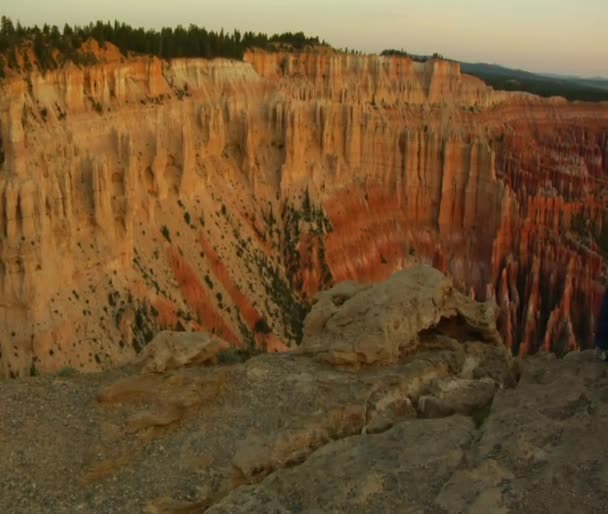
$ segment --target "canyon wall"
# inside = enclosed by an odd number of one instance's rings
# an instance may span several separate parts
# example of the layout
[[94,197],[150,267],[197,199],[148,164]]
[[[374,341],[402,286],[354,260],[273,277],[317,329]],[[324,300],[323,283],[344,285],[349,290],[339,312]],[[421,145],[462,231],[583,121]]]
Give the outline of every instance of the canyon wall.
[[277,352],[300,341],[303,317],[316,292],[342,280],[378,281],[413,263],[427,262],[449,274],[460,289],[481,300],[495,298],[502,310],[500,328],[506,343],[514,352],[529,353],[544,349],[560,352],[591,345],[595,312],[604,286],[608,247],[608,105],[542,100],[529,94],[496,92],[447,61],[414,62],[406,58],[348,55],[321,50],[297,54],[249,52],[244,62],[177,59],[169,62],[143,57],[14,78],[0,83],[0,375],[14,376],[73,367],[87,372],[128,362],[161,328],[213,331],[237,346]]

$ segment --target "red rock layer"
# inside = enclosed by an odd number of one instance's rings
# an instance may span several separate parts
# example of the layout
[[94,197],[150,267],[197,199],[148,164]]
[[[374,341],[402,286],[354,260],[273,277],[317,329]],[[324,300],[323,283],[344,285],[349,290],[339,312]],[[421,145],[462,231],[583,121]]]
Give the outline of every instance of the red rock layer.
[[197,314],[198,318],[206,329],[219,336],[229,342],[238,345],[240,340],[226,323],[221,313],[216,310],[214,303],[210,300],[208,289],[203,286],[200,277],[177,251],[173,249],[168,253],[168,259],[178,284],[178,286],[187,304],[193,312]]
[[245,63],[180,59],[167,63],[150,57],[0,81],[0,329],[0,374],[12,375],[57,370],[67,365],[90,371],[127,361],[152,333],[164,327],[213,330],[241,346],[258,327],[257,345],[277,350],[297,341],[302,299],[311,299],[317,290],[340,280],[377,281],[414,262],[426,262],[451,275],[458,287],[482,300],[493,296],[503,309],[499,323],[507,345],[521,354],[546,349],[561,352],[591,344],[595,311],[604,286],[608,236],[608,105],[544,100],[526,94],[495,92],[475,78],[462,75],[457,64],[435,60],[423,64],[400,58],[364,57],[323,51],[293,54],[248,53]]

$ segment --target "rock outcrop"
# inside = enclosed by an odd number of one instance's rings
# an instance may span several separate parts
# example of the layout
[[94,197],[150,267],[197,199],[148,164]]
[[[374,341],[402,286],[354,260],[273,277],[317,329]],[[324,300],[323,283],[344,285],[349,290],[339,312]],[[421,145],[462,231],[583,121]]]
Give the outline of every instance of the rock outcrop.
[[[573,353],[561,361],[550,355],[515,361],[499,339],[486,339],[464,327],[486,327],[487,333],[496,334],[487,318],[490,305],[467,304],[444,277],[425,266],[394,275],[384,286],[339,285],[324,296],[337,298],[339,292],[359,290],[343,303],[340,315],[345,324],[370,335],[366,349],[396,347],[400,332],[379,332],[377,323],[359,324],[361,312],[347,307],[362,294],[388,313],[395,301],[403,306],[402,323],[418,331],[416,347],[389,360],[358,362],[358,369],[314,358],[306,352],[266,353],[237,364],[171,366],[164,372],[135,365],[98,374],[66,374],[3,381],[0,410],[12,415],[0,417],[0,462],[0,511],[20,514],[89,512],[206,513],[295,512],[412,512],[601,513],[608,498],[608,482],[602,464],[608,457],[604,436],[607,415],[608,368],[589,352]],[[446,331],[441,319],[420,323],[429,298],[443,298],[468,305],[458,329]],[[334,328],[309,323],[320,314],[313,311],[307,320],[303,348],[317,347]],[[181,361],[179,343],[162,346],[163,335],[153,346],[178,350],[172,364]],[[53,444],[48,444],[48,433],[53,433]],[[411,290],[399,286],[417,284]]]
[[211,363],[216,364],[217,358],[221,351],[230,348],[228,343],[207,333],[201,332],[188,333],[180,332],[163,331],[156,335],[152,341],[148,344],[142,352],[140,358],[144,372],[164,372],[174,369]]
[[[315,453],[302,465],[278,471],[259,484],[239,488],[206,512],[215,514],[256,512],[262,510],[285,513],[302,512],[346,512],[369,513],[384,512],[481,513],[599,513],[608,499],[606,478],[601,464],[608,456],[602,438],[607,412],[603,399],[608,387],[605,365],[592,361],[593,355],[588,351],[561,362],[534,358],[527,362],[523,379],[518,388],[499,392],[487,418],[474,421],[461,415],[438,419],[404,421],[378,436],[359,435],[334,442]],[[579,452],[581,439],[590,443]]]
[[498,310],[496,304],[479,304],[455,290],[450,280],[440,272],[428,266],[416,266],[392,276],[390,280],[375,286],[367,286],[346,281],[327,291],[320,293],[304,325],[304,337],[301,347],[302,352],[319,360],[338,365],[355,366],[374,364],[394,364],[406,355],[417,352],[427,339],[438,334],[488,342],[500,345],[502,341],[496,329]]
[[461,74],[457,64],[435,60],[422,64],[403,58],[346,55],[326,50],[295,54],[251,52],[243,62],[178,59],[168,62],[140,57],[82,68],[72,67],[0,82],[0,297],[0,374],[10,376],[55,372],[67,366],[90,372],[129,362],[160,330],[207,330],[237,346],[281,351],[299,342],[307,306],[316,293],[342,281],[375,282],[418,262],[431,264],[450,275],[460,290],[481,300],[495,300],[501,308],[499,330],[508,347],[523,354],[545,349],[561,353],[590,345],[607,255],[608,105],[565,102],[560,99],[543,100],[527,94],[496,92],[474,78]]

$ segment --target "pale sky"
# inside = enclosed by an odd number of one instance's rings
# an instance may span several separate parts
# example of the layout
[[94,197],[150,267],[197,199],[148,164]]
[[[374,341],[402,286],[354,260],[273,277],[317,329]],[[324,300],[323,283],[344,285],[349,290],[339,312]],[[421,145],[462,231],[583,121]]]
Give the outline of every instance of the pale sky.
[[608,0],[94,0],[0,0],[0,12],[26,24],[82,24],[99,19],[124,21],[134,26],[157,27],[180,24],[187,26],[192,23],[212,29],[251,30],[270,33],[301,30],[310,35],[317,35],[338,48],[353,48],[369,52],[376,52],[386,48],[396,48],[419,54],[438,52],[447,57],[466,61],[495,63],[539,72],[568,73],[586,76],[608,76]]

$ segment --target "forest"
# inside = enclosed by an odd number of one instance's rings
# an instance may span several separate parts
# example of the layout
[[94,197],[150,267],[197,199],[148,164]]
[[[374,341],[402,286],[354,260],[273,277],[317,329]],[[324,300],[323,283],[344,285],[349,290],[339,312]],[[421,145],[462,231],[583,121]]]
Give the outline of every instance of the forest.
[[391,57],[404,57],[409,58],[417,62],[426,62],[433,59],[444,59],[444,57],[438,53],[434,53],[432,56],[412,54],[402,49],[401,50],[393,49],[386,49],[381,52],[380,56]]
[[[35,54],[37,63],[42,71],[57,68],[67,61],[71,61],[77,64],[92,64],[96,57],[81,50],[82,44],[89,39],[94,39],[103,47],[107,41],[118,47],[122,54],[126,56],[131,53],[153,55],[166,59],[182,57],[225,58],[242,59],[246,49],[259,48],[269,51],[281,49],[301,50],[309,46],[328,45],[317,37],[308,37],[302,32],[269,35],[261,33],[235,31],[231,32],[209,30],[195,25],[162,28],[162,30],[138,28],[116,21],[112,23],[99,21],[83,26],[71,26],[67,24],[62,28],[45,24],[41,27],[22,26],[20,22],[14,23],[9,17],[3,16],[0,20],[0,77],[5,74],[4,67],[20,70],[20,60],[17,57],[19,50],[27,45],[31,45]],[[22,65],[29,69],[32,65],[27,60]]]

